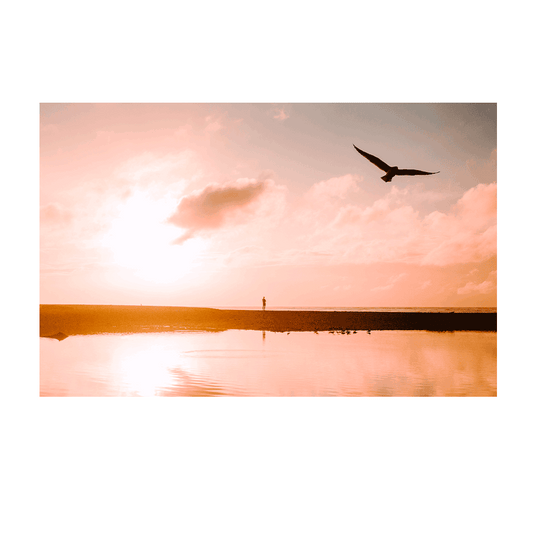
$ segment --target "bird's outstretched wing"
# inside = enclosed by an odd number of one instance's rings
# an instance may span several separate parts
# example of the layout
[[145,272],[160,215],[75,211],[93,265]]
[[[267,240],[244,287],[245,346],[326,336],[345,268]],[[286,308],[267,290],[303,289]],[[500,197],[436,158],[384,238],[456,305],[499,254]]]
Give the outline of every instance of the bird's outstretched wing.
[[377,157],[363,151],[358,148],[353,144],[354,148],[363,156],[378,167],[379,168],[384,171],[387,172],[392,168],[378,158]]
[[410,175],[408,176],[417,175],[427,175],[436,174],[440,172],[441,171],[435,172],[427,172],[419,170],[413,169],[399,169],[396,171],[396,175]]

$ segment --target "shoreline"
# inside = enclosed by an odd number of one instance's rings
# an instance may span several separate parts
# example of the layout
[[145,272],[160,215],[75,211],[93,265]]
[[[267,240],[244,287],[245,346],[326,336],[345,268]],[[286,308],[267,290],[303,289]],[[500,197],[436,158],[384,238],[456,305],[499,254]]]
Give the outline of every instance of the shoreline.
[[62,340],[68,336],[113,333],[133,333],[175,331],[222,331],[230,329],[269,331],[273,332],[349,330],[416,330],[439,331],[497,331],[497,313],[442,312],[346,311],[235,310],[189,307],[111,305],[40,304],[40,336]]

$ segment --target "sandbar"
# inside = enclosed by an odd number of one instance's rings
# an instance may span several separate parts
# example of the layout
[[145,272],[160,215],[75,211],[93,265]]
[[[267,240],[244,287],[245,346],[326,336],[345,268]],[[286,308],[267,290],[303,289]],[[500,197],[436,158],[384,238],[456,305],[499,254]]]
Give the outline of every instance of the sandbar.
[[230,329],[257,330],[276,332],[307,331],[412,330],[443,331],[497,331],[497,313],[443,312],[315,311],[285,310],[228,310],[194,307],[109,305],[76,305],[42,304],[40,308],[40,336],[62,340],[68,336],[110,333],[132,333],[174,331],[221,331]]

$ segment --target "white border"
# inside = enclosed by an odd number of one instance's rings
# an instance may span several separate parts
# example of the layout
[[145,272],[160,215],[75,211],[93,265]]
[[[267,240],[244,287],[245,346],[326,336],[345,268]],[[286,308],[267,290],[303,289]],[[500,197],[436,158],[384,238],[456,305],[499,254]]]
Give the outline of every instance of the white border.
[[[188,416],[247,416],[376,417],[380,416],[401,417],[506,417],[515,416],[515,218],[515,84],[496,85],[23,85],[19,86],[19,395],[19,416],[32,417],[38,416],[99,417],[106,416],[165,417]],[[39,106],[40,102],[55,103],[141,102],[226,103],[292,103],[301,102],[414,103],[480,102],[498,103],[498,396],[494,398],[164,398],[40,398],[39,393]]]

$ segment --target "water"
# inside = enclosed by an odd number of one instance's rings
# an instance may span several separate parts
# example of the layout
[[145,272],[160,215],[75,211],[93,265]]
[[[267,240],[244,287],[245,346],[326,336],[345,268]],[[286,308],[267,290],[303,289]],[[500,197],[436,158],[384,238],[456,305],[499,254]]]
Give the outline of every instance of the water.
[[62,341],[40,338],[40,396],[368,396],[497,396],[496,332],[480,332],[372,331],[354,334],[295,332],[288,334],[256,331],[230,330],[219,332],[181,332],[71,336]]

